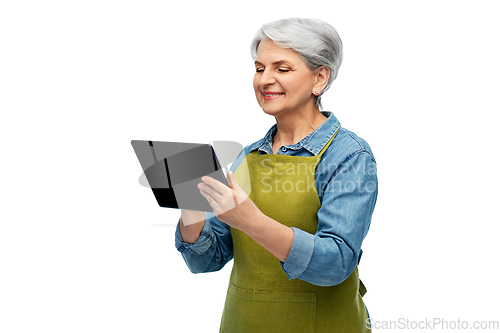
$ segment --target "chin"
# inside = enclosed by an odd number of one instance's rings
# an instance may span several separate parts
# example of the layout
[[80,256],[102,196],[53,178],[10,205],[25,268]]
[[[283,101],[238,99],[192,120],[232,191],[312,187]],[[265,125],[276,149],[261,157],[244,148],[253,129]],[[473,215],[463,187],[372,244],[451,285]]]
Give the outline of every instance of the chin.
[[274,116],[278,115],[281,111],[282,110],[278,110],[262,108],[263,112],[269,115]]
[[282,107],[267,105],[263,104],[265,105],[261,105],[261,107],[265,114],[273,115],[273,116],[278,114],[282,112],[283,110],[283,108]]

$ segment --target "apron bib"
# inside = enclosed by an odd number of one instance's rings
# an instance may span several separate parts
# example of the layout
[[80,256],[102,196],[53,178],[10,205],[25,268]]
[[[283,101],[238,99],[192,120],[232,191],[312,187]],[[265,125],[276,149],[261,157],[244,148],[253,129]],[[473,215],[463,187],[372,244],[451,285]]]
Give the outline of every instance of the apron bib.
[[[231,227],[233,241],[234,261],[219,331],[228,333],[297,332],[304,333],[313,332],[320,333],[324,332],[361,333],[371,331],[366,327],[367,314],[362,298],[365,290],[359,279],[357,266],[349,277],[339,285],[326,287],[314,285],[302,280],[296,279],[290,281],[283,271],[278,259],[243,232]],[[317,233],[317,213],[321,205],[317,193],[314,173],[322,155],[336,135],[334,135],[317,156],[306,157],[270,154],[260,155],[255,151],[247,155],[245,160],[235,172],[235,179],[264,214],[287,226],[301,229],[312,234]],[[248,173],[249,178],[243,178]]]

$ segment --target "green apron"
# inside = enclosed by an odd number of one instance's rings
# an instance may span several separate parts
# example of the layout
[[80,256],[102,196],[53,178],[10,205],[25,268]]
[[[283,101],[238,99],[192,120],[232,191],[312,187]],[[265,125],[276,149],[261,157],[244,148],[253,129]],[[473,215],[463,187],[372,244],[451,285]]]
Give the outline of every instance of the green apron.
[[[291,332],[308,333],[337,332],[356,333],[371,332],[367,327],[367,314],[362,297],[365,290],[359,279],[357,266],[349,277],[339,285],[327,287],[318,286],[299,279],[289,280],[283,271],[278,259],[243,232],[231,227],[231,232],[233,240],[234,262],[221,321],[220,332],[228,333]],[[321,206],[316,189],[314,173],[322,155],[333,139],[334,135],[317,156],[305,157],[270,154],[260,155],[255,151],[247,155],[245,160],[235,172],[235,179],[264,214],[287,226],[301,229],[312,234],[316,233],[318,220],[317,213]]]

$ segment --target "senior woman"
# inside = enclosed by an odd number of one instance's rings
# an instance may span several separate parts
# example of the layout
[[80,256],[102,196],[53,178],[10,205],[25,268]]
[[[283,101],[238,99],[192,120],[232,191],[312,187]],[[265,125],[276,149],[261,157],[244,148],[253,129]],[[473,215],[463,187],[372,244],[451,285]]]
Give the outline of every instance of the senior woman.
[[234,261],[219,332],[369,332],[368,314],[362,298],[365,289],[359,278],[358,271],[362,242],[368,231],[377,196],[376,162],[367,142],[343,128],[332,113],[320,111],[321,97],[335,79],[342,60],[342,43],[335,29],[321,20],[299,19],[285,19],[263,25],[254,38],[251,48],[256,70],[253,84],[257,101],[264,112],[274,117],[276,122],[263,138],[246,147],[234,162],[228,175],[229,187],[209,177],[204,177],[198,187],[213,208],[214,214],[182,210],[176,233],[176,246],[193,273],[217,271],[234,257]]

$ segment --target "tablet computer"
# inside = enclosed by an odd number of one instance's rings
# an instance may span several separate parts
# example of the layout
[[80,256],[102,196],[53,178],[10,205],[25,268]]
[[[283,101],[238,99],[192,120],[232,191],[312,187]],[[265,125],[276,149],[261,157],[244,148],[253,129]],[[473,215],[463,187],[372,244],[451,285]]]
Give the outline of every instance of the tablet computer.
[[213,212],[212,208],[200,192],[197,186],[201,181],[201,177],[209,176],[229,186],[213,147],[209,144],[136,140],[132,140],[131,143],[143,170],[148,183],[160,207],[194,210],[208,212]]

